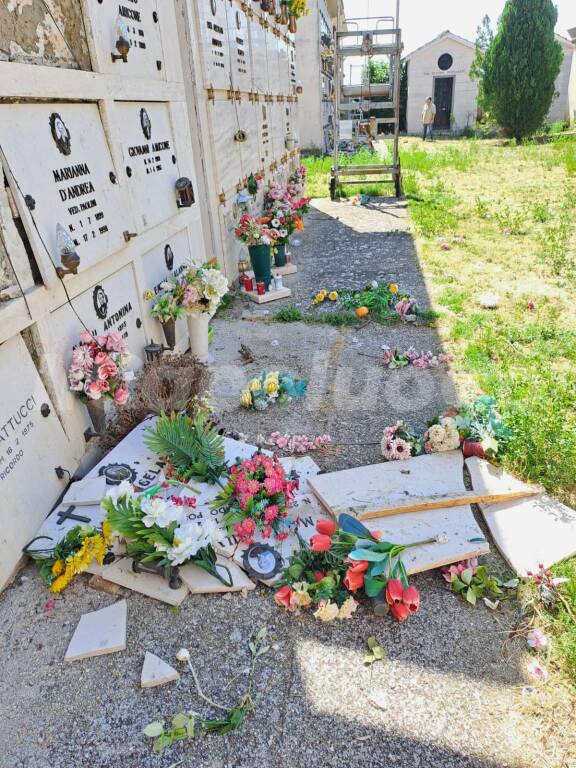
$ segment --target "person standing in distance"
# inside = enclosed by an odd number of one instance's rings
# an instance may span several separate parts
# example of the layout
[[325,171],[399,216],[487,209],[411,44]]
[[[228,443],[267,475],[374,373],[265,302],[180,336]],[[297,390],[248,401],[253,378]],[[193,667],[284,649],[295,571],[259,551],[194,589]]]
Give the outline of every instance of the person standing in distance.
[[432,97],[428,97],[424,104],[422,112],[423,134],[423,140],[425,141],[427,137],[431,140],[433,139],[433,129],[436,113],[436,106],[433,101]]

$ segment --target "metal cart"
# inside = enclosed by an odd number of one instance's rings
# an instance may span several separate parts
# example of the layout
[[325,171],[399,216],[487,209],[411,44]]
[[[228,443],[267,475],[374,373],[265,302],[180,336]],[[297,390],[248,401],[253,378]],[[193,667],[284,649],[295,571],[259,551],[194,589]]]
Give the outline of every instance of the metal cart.
[[[347,185],[361,185],[393,183],[397,197],[402,196],[402,180],[399,153],[401,58],[403,48],[399,23],[400,0],[396,0],[396,16],[341,19],[340,3],[337,18],[334,51],[335,94],[333,159],[330,184],[330,197],[335,200],[338,188]],[[365,64],[364,72],[370,59],[375,56],[386,57],[388,61],[389,81],[384,83],[344,84],[345,60],[351,57],[363,57]],[[384,124],[393,124],[391,149],[383,163],[361,164],[354,165],[343,161],[345,156],[350,154],[350,147],[374,146],[374,134],[379,135],[378,128]],[[393,110],[393,117],[375,117],[374,110]],[[348,135],[343,136],[343,124],[348,128]]]

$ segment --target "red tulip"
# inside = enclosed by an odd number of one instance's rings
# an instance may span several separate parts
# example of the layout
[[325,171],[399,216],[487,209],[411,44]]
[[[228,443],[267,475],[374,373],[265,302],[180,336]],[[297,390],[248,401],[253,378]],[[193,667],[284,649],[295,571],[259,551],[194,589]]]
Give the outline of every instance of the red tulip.
[[402,603],[403,597],[403,587],[401,581],[396,579],[392,579],[388,581],[386,588],[386,600],[390,606],[394,606]]
[[320,571],[316,571],[315,573],[314,571],[314,577],[316,581],[317,582],[321,581],[325,576],[325,574],[324,573]]
[[410,615],[410,610],[406,604],[402,603],[392,603],[390,606],[390,611],[393,616],[400,622],[405,621]]
[[329,519],[322,519],[317,521],[316,525],[316,529],[319,534],[327,536],[331,538],[334,534],[337,528],[337,526],[335,522]]
[[408,607],[410,613],[414,613],[418,610],[420,602],[420,596],[418,590],[413,586],[411,585],[404,589],[402,594],[402,598],[404,605]]
[[288,585],[285,585],[278,590],[275,595],[274,599],[278,606],[283,606],[289,609],[292,592],[292,588]]
[[355,560],[347,559],[346,562],[350,564],[349,570],[353,571],[356,573],[364,573],[368,569],[369,565],[368,561],[360,560]]
[[[347,590],[351,592],[356,592],[364,586],[364,573],[366,569],[350,567],[343,578],[343,583]],[[366,562],[366,567],[369,565]]]
[[322,534],[318,534],[311,537],[310,544],[312,551],[320,553],[328,551],[331,547],[332,543],[330,536]]

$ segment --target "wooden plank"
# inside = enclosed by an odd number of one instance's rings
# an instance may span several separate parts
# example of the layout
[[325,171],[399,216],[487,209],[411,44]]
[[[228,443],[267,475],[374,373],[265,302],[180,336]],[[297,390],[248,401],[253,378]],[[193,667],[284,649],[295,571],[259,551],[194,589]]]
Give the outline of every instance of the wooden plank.
[[397,503],[401,502],[408,496],[424,498],[430,495],[451,494],[455,492],[466,493],[463,478],[463,458],[460,450],[421,456],[403,461],[397,461],[363,466],[338,472],[318,475],[310,480],[311,488],[327,509],[354,508],[369,503],[373,504],[377,500]]
[[359,520],[366,520],[418,511],[451,508],[483,503],[487,504],[518,499],[536,495],[542,491],[537,487],[533,487],[522,490],[488,494],[473,492],[458,492],[420,497],[408,497],[404,500],[397,502],[385,500],[353,506],[332,508],[331,511],[336,517],[342,513],[354,514]]

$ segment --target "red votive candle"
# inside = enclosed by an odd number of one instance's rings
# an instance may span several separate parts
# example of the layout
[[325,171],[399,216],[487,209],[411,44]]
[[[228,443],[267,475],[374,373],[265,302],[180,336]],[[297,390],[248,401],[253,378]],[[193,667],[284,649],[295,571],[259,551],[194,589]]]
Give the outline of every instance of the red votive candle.
[[254,289],[253,281],[252,278],[246,277],[244,279],[244,286],[246,291],[251,293]]
[[265,293],[265,283],[261,281],[260,281],[256,283],[256,288],[258,296],[259,295],[264,295]]

